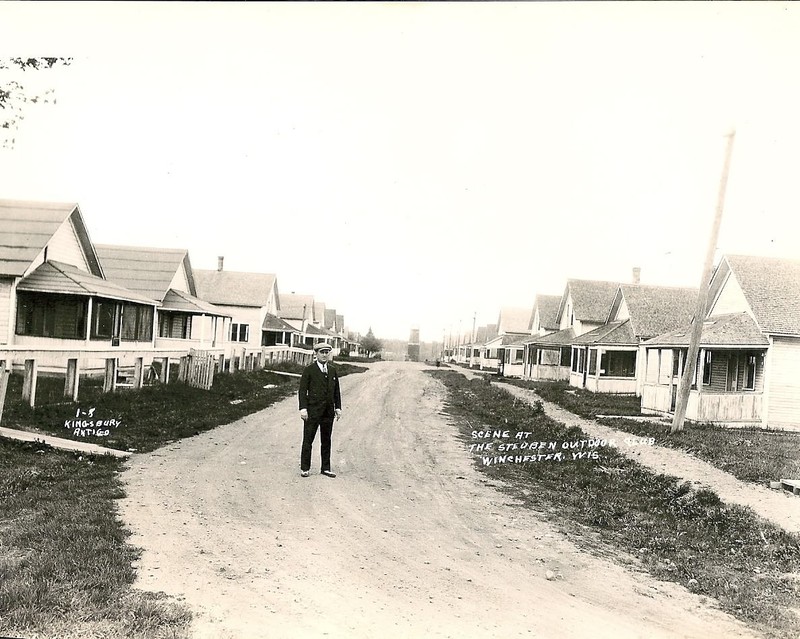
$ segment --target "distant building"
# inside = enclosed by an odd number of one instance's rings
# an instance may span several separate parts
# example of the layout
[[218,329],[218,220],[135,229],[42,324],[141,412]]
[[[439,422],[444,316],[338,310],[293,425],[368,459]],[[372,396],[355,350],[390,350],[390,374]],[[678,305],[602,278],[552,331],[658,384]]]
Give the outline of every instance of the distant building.
[[408,360],[416,362],[420,360],[420,349],[419,328],[412,328],[410,334],[408,346]]

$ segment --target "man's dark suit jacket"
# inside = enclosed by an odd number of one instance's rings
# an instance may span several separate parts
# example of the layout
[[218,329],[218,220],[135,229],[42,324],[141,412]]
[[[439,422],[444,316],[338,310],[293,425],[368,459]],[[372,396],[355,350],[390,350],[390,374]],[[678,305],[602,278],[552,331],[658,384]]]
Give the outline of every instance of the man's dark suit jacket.
[[299,410],[307,409],[310,416],[320,416],[324,414],[327,408],[333,410],[341,407],[341,399],[338,372],[333,364],[327,363],[327,377],[322,372],[317,363],[314,362],[304,369],[301,377],[298,395],[299,399]]

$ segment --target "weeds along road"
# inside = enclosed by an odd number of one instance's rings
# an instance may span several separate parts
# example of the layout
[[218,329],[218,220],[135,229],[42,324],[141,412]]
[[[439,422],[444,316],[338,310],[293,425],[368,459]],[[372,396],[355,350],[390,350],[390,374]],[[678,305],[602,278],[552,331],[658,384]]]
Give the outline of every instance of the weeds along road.
[[313,475],[304,479],[299,474],[301,426],[294,397],[237,422],[132,459],[124,476],[129,496],[120,502],[121,517],[134,534],[130,542],[143,548],[137,587],[181,597],[196,613],[191,636],[203,639],[433,637],[647,638],[674,637],[701,638],[752,636],[745,627],[685,590],[580,551],[572,543],[531,512],[515,506],[473,466],[470,454],[442,413],[445,389],[416,363],[387,362],[371,365],[369,372],[342,377],[344,416],[334,427],[333,466],[340,476],[332,479],[319,475],[318,445],[315,441]]

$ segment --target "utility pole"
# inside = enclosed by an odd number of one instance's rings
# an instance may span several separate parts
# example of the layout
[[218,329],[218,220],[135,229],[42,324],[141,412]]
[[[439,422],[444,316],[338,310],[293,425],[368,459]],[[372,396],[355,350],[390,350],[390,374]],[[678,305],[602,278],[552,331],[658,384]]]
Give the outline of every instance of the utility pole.
[[676,400],[676,408],[670,433],[674,433],[683,429],[685,417],[692,381],[695,375],[698,355],[708,301],[708,296],[714,256],[720,228],[735,133],[734,129],[727,134],[727,144],[723,169],[719,188],[717,205],[700,285],[696,310],[693,321],[688,352],[683,373],[679,383]]

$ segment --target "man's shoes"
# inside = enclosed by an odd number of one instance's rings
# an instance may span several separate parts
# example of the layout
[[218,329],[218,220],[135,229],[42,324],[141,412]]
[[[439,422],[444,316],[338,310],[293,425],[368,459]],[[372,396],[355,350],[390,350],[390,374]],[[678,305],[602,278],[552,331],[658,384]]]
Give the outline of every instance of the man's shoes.
[[310,471],[306,470],[301,470],[301,477],[309,477],[310,475]]
[[336,476],[336,474],[330,470],[323,470],[322,469],[321,474],[328,477],[335,478]]

